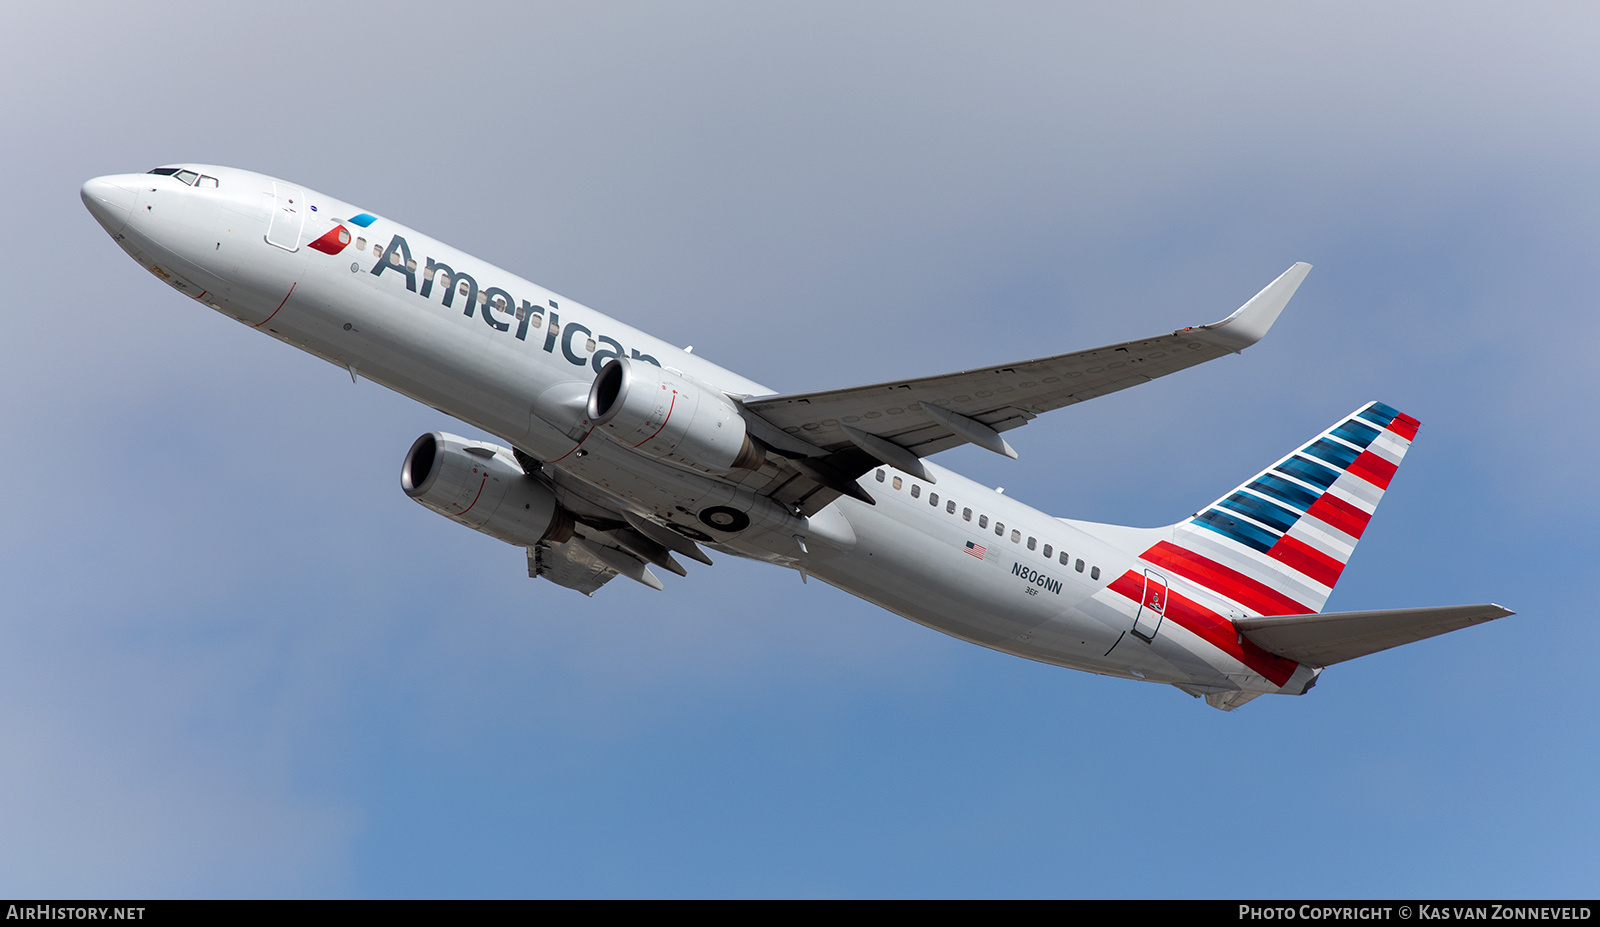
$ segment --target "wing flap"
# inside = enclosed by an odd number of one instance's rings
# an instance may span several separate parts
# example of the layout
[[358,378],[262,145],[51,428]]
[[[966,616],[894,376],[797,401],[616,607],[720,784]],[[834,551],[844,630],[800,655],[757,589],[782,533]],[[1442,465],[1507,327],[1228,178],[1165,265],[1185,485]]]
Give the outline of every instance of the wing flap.
[[578,591],[589,597],[619,573],[592,554],[585,545],[568,541],[558,544],[543,542],[527,549],[529,577],[542,577],[560,586]]
[[1234,626],[1250,641],[1270,652],[1312,666],[1327,666],[1513,614],[1510,610],[1494,604],[1383,610],[1234,619]]

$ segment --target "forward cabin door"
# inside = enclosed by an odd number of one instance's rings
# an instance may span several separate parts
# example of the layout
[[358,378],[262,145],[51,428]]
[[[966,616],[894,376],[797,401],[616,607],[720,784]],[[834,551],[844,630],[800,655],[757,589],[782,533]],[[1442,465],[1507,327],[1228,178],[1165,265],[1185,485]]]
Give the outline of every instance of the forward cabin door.
[[1148,642],[1153,640],[1158,630],[1167,605],[1168,591],[1166,580],[1160,573],[1146,569],[1144,589],[1139,610],[1132,630],[1134,634]]
[[291,252],[298,250],[303,229],[306,208],[302,191],[298,188],[281,182],[273,181],[275,204],[265,238],[268,243]]

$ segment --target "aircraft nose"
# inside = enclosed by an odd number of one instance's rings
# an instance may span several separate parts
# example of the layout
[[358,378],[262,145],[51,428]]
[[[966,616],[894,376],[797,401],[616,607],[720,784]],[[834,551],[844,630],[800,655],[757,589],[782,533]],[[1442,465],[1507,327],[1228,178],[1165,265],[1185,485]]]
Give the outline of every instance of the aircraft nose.
[[82,186],[80,194],[85,205],[96,220],[109,234],[116,235],[127,222],[137,201],[138,193],[137,187],[120,176],[104,176],[88,180]]

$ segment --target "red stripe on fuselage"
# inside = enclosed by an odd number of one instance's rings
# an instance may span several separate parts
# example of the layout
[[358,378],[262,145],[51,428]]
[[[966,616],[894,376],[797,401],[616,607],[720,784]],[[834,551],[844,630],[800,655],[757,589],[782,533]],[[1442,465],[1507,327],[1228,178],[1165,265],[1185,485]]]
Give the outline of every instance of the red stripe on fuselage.
[[1348,467],[1348,472],[1361,477],[1381,489],[1387,489],[1398,465],[1369,451],[1365,451]]
[[1355,539],[1360,538],[1370,518],[1371,514],[1330,493],[1325,493],[1306,511],[1307,515],[1318,519]]
[[1333,587],[1341,574],[1344,564],[1322,552],[1290,536],[1283,536],[1268,553],[1269,557],[1303,574],[1310,579],[1327,587]]
[[1107,586],[1107,588],[1137,603],[1141,601],[1144,585],[1143,577],[1130,569]]
[[1142,559],[1154,565],[1162,566],[1183,577],[1238,603],[1245,608],[1260,615],[1286,615],[1307,614],[1315,611],[1284,594],[1262,583],[1228,567],[1163,540],[1142,554]]
[[[1243,637],[1228,619],[1169,589],[1166,598],[1165,619],[1176,623],[1279,687],[1287,682],[1299,665],[1294,661],[1273,655]],[[1142,600],[1145,578],[1130,570],[1107,588],[1138,604]]]

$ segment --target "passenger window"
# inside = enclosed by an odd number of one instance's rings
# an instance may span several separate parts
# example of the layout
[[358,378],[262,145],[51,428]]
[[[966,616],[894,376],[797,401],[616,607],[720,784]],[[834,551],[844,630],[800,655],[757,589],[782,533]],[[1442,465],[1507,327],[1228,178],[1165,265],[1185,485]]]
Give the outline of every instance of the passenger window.
[[1011,543],[1020,543],[1021,537],[1019,529],[1012,529],[1010,536]]
[[994,533],[998,536],[1004,536],[1004,524],[997,521],[994,526]]
[[1031,551],[1036,549],[1036,539],[1033,537],[1029,537],[1027,541],[1027,549]]
[[978,525],[981,529],[987,527],[988,523],[988,519],[986,515],[980,515],[978,521]]
[[1069,553],[1063,550],[1059,553],[1059,563],[1064,566],[1068,565],[1069,561]]
[[969,508],[963,508],[962,516],[964,521],[970,522],[972,519],[972,510]]
[[595,339],[587,339],[585,343],[585,347],[588,352],[593,353],[596,349],[597,345]]
[[[356,239],[356,247],[357,251],[365,251],[366,247],[366,240],[363,236]],[[430,269],[429,274],[431,278],[432,272]]]
[[1085,568],[1085,562],[1081,559],[1077,559],[1075,563],[1075,571],[1082,573]]
[[876,480],[881,483],[886,481],[886,474],[884,470],[880,469],[876,471]]
[[535,313],[532,315],[531,326],[536,329],[542,327],[542,322],[543,318],[542,313]]
[[390,253],[390,258],[389,263],[393,266],[399,267],[402,263],[402,258],[400,253],[398,251]]
[[372,252],[375,257],[381,258],[383,249],[378,243],[374,242],[372,249]]
[[417,266],[415,259],[411,259],[406,262],[406,268],[408,273],[415,273]]
[[1100,568],[1096,566],[1092,568],[1090,574],[1092,579],[1097,581],[1100,577],[1101,573]]
[[1042,555],[1045,559],[1049,559],[1052,555],[1052,547],[1050,544],[1046,544],[1043,549]]
[[937,493],[930,493],[929,497],[931,506],[937,507],[938,505],[939,498]]
[[921,489],[920,484],[913,484],[910,493],[913,499],[921,496]]
[[902,488],[902,478],[896,475],[892,480],[892,489],[898,490]]
[[947,513],[954,514],[956,507],[956,503],[952,500],[947,501],[946,509]]

